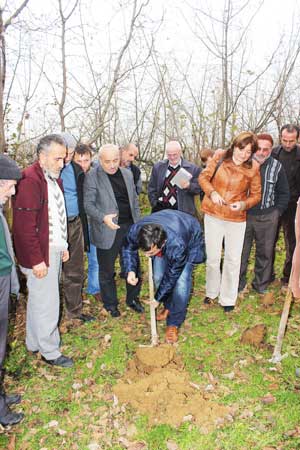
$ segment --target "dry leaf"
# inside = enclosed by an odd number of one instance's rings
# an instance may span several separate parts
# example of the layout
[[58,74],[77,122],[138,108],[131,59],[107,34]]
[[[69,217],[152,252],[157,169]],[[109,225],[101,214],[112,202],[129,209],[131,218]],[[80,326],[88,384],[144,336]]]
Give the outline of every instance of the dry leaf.
[[8,445],[7,450],[15,450],[16,439],[16,435],[12,435],[9,441]]
[[179,448],[177,444],[173,441],[167,441],[166,444],[167,450],[178,450]]
[[276,400],[276,399],[272,394],[268,393],[267,395],[261,398],[261,402],[265,404],[271,404],[275,402]]

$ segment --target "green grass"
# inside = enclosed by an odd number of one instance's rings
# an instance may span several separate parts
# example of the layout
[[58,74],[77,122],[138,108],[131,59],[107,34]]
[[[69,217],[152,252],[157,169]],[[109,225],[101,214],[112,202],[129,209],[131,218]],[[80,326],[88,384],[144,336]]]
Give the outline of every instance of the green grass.
[[[48,449],[87,450],[95,442],[102,449],[123,449],[126,442],[140,442],[140,448],[152,450],[166,450],[168,442],[176,443],[180,450],[227,450],[300,449],[300,380],[295,377],[295,367],[300,366],[299,353],[299,321],[300,304],[295,302],[292,309],[283,349],[288,355],[280,364],[274,365],[268,361],[272,354],[270,345],[274,345],[285,294],[272,287],[277,297],[275,305],[266,309],[262,307],[259,297],[252,291],[242,300],[234,313],[226,316],[219,306],[204,307],[202,301],[204,296],[205,268],[201,266],[195,270],[193,292],[186,321],[181,331],[178,349],[184,359],[186,370],[190,373],[191,379],[203,388],[212,383],[214,387],[212,395],[216,401],[230,406],[234,409],[233,422],[204,435],[194,424],[186,423],[177,429],[166,425],[150,426],[146,416],[141,416],[133,409],[116,404],[112,394],[112,387],[122,375],[137,346],[150,341],[150,329],[148,319],[144,320],[124,306],[124,281],[119,281],[122,317],[116,320],[99,315],[99,307],[91,297],[86,309],[97,316],[97,322],[71,327],[62,333],[63,353],[74,357],[76,368],[68,370],[55,369],[47,366],[35,356],[29,355],[24,346],[24,331],[12,326],[10,339],[12,348],[6,364],[7,369],[6,386],[8,391],[16,391],[23,393],[23,402],[14,409],[24,411],[25,419],[19,426],[0,431],[0,448],[7,449],[33,450]],[[240,344],[241,334],[246,328],[260,323],[266,324],[267,329],[266,346],[258,348]],[[279,252],[276,264],[278,275],[282,266],[283,252]],[[263,404],[262,398],[271,394],[275,401]],[[148,295],[146,280],[141,294],[145,299]],[[24,314],[24,305],[19,305],[18,318]],[[158,324],[158,330],[163,339],[164,325]],[[128,431],[133,425],[135,430],[128,435]]]

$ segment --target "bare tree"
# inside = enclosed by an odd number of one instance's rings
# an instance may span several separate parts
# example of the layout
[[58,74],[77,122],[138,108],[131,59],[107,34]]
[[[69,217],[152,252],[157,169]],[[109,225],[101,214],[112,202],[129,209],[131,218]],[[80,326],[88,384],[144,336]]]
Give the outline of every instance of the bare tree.
[[6,149],[5,128],[4,101],[4,95],[6,76],[6,35],[8,27],[12,24],[13,20],[15,20],[26,6],[29,0],[24,0],[18,8],[5,20],[4,16],[6,4],[2,7],[0,5],[0,47],[1,45],[0,54],[0,152],[4,152]]

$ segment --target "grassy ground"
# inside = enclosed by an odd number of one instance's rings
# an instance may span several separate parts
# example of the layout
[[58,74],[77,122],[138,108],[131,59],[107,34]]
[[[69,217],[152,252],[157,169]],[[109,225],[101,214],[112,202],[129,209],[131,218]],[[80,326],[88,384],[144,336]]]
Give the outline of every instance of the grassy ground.
[[[299,345],[300,303],[294,302],[285,338],[283,351],[289,354],[280,364],[274,365],[268,361],[272,354],[285,295],[277,286],[271,287],[276,296],[275,304],[267,308],[263,307],[261,300],[252,290],[241,300],[233,313],[226,315],[218,305],[205,307],[202,302],[204,295],[205,268],[201,265],[195,272],[193,293],[186,322],[181,330],[178,348],[193,381],[201,386],[216,401],[234,407],[233,422],[204,435],[190,421],[177,429],[164,425],[149,427],[146,417],[139,416],[136,411],[118,404],[112,394],[111,388],[122,375],[128,361],[139,344],[147,344],[150,340],[149,316],[140,317],[124,306],[124,282],[119,283],[122,317],[116,320],[104,315],[99,304],[89,297],[85,305],[85,310],[97,315],[98,321],[88,324],[62,322],[63,353],[74,358],[76,366],[72,369],[60,369],[47,366],[38,357],[27,352],[24,345],[24,330],[25,298],[21,299],[11,330],[11,350],[7,363],[6,390],[20,392],[23,396],[22,404],[15,409],[25,412],[25,420],[16,427],[0,431],[0,448],[28,450],[52,450],[143,449],[155,450],[198,449],[202,450],[275,449],[300,449],[300,382],[295,376],[295,367],[300,366]],[[265,324],[267,328],[266,345],[258,348],[240,343],[241,334],[246,328],[257,324]],[[282,263],[283,253],[279,246],[277,262],[278,274]],[[163,339],[165,327],[159,323],[159,334]],[[147,299],[147,283],[143,283],[143,297]]]

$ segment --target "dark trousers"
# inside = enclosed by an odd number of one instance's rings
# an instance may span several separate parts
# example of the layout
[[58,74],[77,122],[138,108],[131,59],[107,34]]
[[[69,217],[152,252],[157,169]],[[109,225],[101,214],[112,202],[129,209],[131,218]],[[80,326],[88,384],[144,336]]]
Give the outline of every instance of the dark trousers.
[[[103,249],[97,248],[97,256],[99,264],[99,281],[101,288],[101,295],[103,300],[104,306],[107,310],[112,310],[118,307],[117,290],[115,280],[115,263],[117,258],[120,253],[124,238],[126,235],[131,223],[124,224],[120,224],[120,228],[117,230],[114,242],[110,249]],[[141,284],[138,270],[139,281],[135,287],[126,282],[126,303],[129,304],[139,296]],[[122,261],[121,266],[122,268]]]
[[7,409],[2,385],[3,381],[3,362],[5,357],[6,351],[7,338],[8,322],[8,309],[10,289],[10,274],[5,276],[0,276],[0,416],[6,415]]
[[247,220],[241,262],[239,285],[239,291],[243,290],[246,285],[246,277],[249,258],[253,241],[255,241],[256,248],[255,259],[254,278],[252,285],[256,291],[261,292],[265,290],[269,284],[272,271],[272,261],[279,218],[279,210],[274,210],[268,214],[258,215],[248,215]]
[[64,294],[66,309],[66,314],[68,318],[74,318],[80,314],[82,309],[82,291],[84,279],[84,247],[82,226],[80,218],[78,217],[73,221],[68,223],[68,240],[69,248],[68,248],[70,257],[68,261],[63,264],[63,280]]
[[275,279],[274,267],[275,255],[275,249],[277,241],[279,237],[280,227],[282,226],[284,237],[286,254],[285,261],[283,269],[283,273],[282,282],[288,283],[291,271],[292,265],[292,261],[294,250],[296,245],[295,228],[295,219],[297,204],[289,204],[287,209],[280,218],[278,225],[276,237],[273,254],[272,271],[271,280]]

